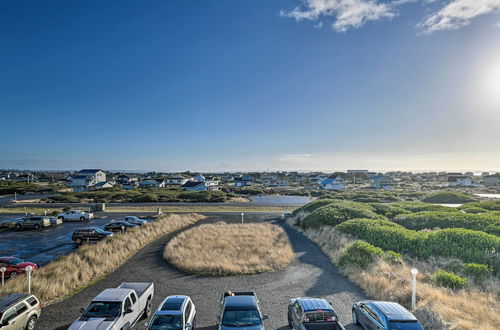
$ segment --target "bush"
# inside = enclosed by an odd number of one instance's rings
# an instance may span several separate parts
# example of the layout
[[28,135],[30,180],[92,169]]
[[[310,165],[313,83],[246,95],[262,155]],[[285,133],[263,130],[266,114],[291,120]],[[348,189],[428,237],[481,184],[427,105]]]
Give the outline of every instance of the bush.
[[459,212],[456,208],[445,206],[433,204],[424,203],[420,202],[396,202],[398,203],[393,203],[394,206],[397,206],[402,208],[408,211],[414,212],[431,211],[454,212]]
[[500,215],[480,214],[466,214],[458,212],[417,212],[419,213],[406,214],[398,216],[394,221],[408,229],[417,230],[439,228],[462,228],[476,230],[500,236]]
[[384,260],[392,264],[401,264],[403,263],[403,259],[401,255],[399,253],[392,251],[389,250],[384,253]]
[[465,208],[460,208],[460,210],[466,213],[471,214],[478,214],[488,212],[488,211],[482,208],[476,207],[463,207]]
[[464,272],[468,275],[476,279],[483,279],[488,277],[492,275],[492,270],[488,265],[482,264],[470,263],[466,263],[468,264],[465,264]]
[[465,209],[471,207],[475,207],[490,211],[500,211],[500,201],[487,201],[485,202],[474,202],[466,203],[459,207],[459,209]]
[[349,246],[344,252],[341,256],[339,260],[339,266],[344,267],[348,265],[355,265],[360,267],[365,268],[378,258],[385,256],[383,250],[368,243],[360,240],[358,240]]
[[303,227],[317,227],[324,225],[334,226],[346,220],[357,218],[383,218],[383,217],[375,213],[373,209],[370,205],[361,203],[343,201],[341,202],[334,202],[318,208],[308,215],[302,222]]
[[392,219],[393,218],[398,215],[403,214],[408,214],[412,213],[412,212],[403,208],[392,203],[373,203],[369,204],[374,208],[374,210],[376,213]]
[[465,288],[468,284],[467,278],[463,278],[459,276],[452,272],[447,272],[441,269],[433,273],[433,277],[436,283],[441,286],[457,290]]
[[334,199],[319,199],[315,201],[314,201],[303,206],[293,211],[292,214],[295,215],[301,212],[308,213],[310,213],[319,208],[332,203],[334,202],[338,202],[338,200]]
[[443,191],[441,192],[437,192],[429,195],[422,200],[423,202],[430,203],[455,204],[465,203],[477,201],[478,200],[470,195],[458,192],[450,191]]
[[158,202],[158,196],[157,194],[149,193],[148,194],[144,194],[136,197],[137,198],[134,198],[133,202],[140,203],[154,202]]

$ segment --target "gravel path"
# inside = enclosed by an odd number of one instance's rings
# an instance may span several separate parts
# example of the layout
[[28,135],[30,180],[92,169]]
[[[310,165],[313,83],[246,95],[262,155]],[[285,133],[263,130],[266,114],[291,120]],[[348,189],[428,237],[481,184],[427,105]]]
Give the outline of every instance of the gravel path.
[[[351,322],[351,306],[354,301],[366,298],[362,291],[344,277],[321,250],[304,236],[285,224],[280,223],[285,229],[296,253],[296,259],[289,267],[276,272],[244,276],[216,277],[205,277],[180,273],[163,260],[162,253],[165,245],[177,232],[158,239],[144,248],[127,262],[104,279],[63,302],[51,305],[43,309],[38,329],[67,329],[71,322],[79,316],[79,308],[87,305],[93,297],[106,288],[115,287],[125,281],[155,282],[155,294],[152,307],[156,308],[163,298],[172,294],[185,294],[191,296],[197,308],[197,329],[215,329],[220,293],[225,290],[255,290],[260,300],[262,312],[270,316],[265,324],[267,329],[288,329],[286,312],[288,300],[293,297],[304,296],[321,297],[331,301],[342,323],[349,329],[358,329]],[[221,216],[209,216],[203,223],[221,220]],[[227,222],[240,221],[238,216],[223,218]],[[133,329],[145,329],[143,321]]]

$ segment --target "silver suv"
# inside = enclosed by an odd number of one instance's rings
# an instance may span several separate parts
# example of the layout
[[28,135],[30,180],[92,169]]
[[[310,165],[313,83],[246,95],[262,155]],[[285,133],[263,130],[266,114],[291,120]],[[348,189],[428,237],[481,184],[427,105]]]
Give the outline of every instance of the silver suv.
[[33,295],[16,293],[18,294],[11,294],[1,299],[0,300],[0,330],[14,330],[22,329],[31,330],[35,329],[38,318],[39,319],[41,312],[41,306],[38,299]]
[[46,216],[27,216],[20,219],[20,220],[16,222],[15,227],[17,230],[26,229],[24,228],[38,229],[51,226],[51,222],[50,217]]

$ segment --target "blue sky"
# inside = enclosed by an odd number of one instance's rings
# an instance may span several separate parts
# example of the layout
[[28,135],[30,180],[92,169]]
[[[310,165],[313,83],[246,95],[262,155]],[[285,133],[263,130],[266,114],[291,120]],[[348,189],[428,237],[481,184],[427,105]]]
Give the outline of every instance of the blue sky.
[[356,0],[150,1],[53,1],[0,1],[0,168],[59,169],[87,168],[217,171],[238,170],[340,170],[349,168],[431,170],[500,170],[500,0],[394,1]]

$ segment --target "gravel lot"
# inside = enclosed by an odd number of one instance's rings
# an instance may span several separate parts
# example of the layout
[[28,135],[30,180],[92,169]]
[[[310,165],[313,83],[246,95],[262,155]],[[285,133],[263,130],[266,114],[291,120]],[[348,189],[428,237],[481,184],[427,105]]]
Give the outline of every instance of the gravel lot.
[[[225,290],[254,290],[258,295],[263,313],[269,314],[269,319],[265,324],[267,329],[287,329],[286,311],[288,299],[300,296],[322,297],[332,302],[341,320],[347,329],[358,329],[351,324],[351,306],[354,301],[366,298],[360,289],[346,279],[315,244],[287,225],[281,224],[288,234],[296,254],[296,259],[290,266],[277,272],[243,276],[217,277],[205,277],[180,273],[163,260],[162,253],[165,245],[177,232],[157,240],[143,249],[122,266],[101,281],[60,303],[51,305],[43,309],[38,329],[66,329],[74,319],[79,317],[79,308],[87,305],[93,297],[106,288],[115,287],[124,281],[155,282],[155,294],[153,305],[155,309],[165,296],[173,294],[186,294],[192,297],[198,312],[197,321],[198,329],[214,329],[218,312],[220,293]],[[226,216],[211,215],[200,224],[222,220],[229,222],[236,222],[240,220],[239,215]],[[258,216],[245,218],[248,221],[261,221]],[[134,329],[146,329],[141,321]]]

